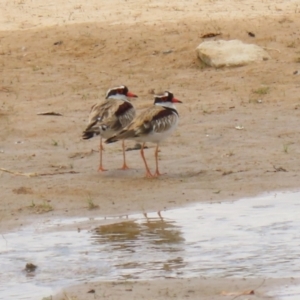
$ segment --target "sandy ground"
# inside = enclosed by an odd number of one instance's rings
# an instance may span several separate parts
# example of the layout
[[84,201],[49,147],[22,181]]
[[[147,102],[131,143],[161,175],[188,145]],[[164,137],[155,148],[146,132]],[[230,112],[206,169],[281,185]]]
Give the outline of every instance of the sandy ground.
[[[163,300],[167,299],[212,300],[232,300],[236,299],[243,300],[259,300],[274,299],[272,296],[280,293],[278,286],[284,285],[289,286],[299,285],[300,281],[295,279],[206,279],[187,279],[183,280],[175,279],[158,280],[142,282],[137,281],[129,282],[87,283],[79,286],[64,290],[52,300],[71,299],[84,299],[88,300],[97,299],[108,299],[112,300],[123,299],[132,299],[136,300],[143,299],[152,299]],[[78,294],[83,298],[77,298]]]
[[[163,210],[197,201],[220,201],[252,196],[269,191],[299,189],[300,150],[298,146],[300,135],[298,127],[300,114],[300,76],[292,73],[300,68],[300,1],[252,1],[250,5],[243,1],[228,0],[224,1],[161,1],[106,1],[100,4],[94,0],[84,4],[74,0],[62,4],[58,1],[20,1],[5,1],[0,11],[0,80],[0,181],[1,187],[0,230],[4,232],[36,220],[56,216],[84,216],[129,214],[133,212]],[[152,104],[151,92],[169,89],[184,103],[177,106],[180,116],[180,124],[175,134],[162,145],[160,155],[161,170],[167,174],[157,179],[145,179],[143,164],[138,151],[127,151],[128,162],[132,169],[127,171],[118,170],[122,162],[121,145],[116,143],[105,147],[104,162],[109,171],[98,174],[98,139],[83,141],[80,134],[86,125],[90,106],[105,95],[107,88],[125,83],[139,98],[132,101],[139,111]],[[200,37],[209,32],[222,33],[222,39],[238,39],[264,47],[272,57],[270,61],[232,69],[215,69],[206,67],[197,60],[194,49],[204,40]],[[146,286],[153,283],[137,283],[138,289],[146,299],[153,299]],[[154,169],[154,147],[150,144],[146,154]],[[98,283],[103,290],[111,291],[111,299],[119,298],[107,284]],[[41,116],[36,113],[49,111],[60,112],[63,116]],[[190,299],[214,299],[206,295],[188,293]],[[127,299],[139,299],[132,290]],[[175,290],[180,285],[167,281]],[[248,31],[255,33],[255,38],[248,36]],[[99,205],[98,209],[90,209],[92,204]],[[86,296],[85,286],[81,292]]]

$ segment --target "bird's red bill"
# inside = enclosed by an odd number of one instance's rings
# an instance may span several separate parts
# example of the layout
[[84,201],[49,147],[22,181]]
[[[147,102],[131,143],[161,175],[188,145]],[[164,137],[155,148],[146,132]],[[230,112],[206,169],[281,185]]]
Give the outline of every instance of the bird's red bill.
[[128,91],[126,95],[128,97],[138,97],[138,96],[129,91]]
[[175,98],[173,98],[172,101],[174,103],[181,103],[183,102]]

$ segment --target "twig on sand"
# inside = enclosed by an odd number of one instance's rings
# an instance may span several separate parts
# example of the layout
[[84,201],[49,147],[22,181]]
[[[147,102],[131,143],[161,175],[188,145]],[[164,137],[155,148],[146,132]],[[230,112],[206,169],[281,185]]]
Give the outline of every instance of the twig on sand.
[[277,49],[273,48],[263,47],[263,49],[267,50],[276,51],[280,53],[281,53],[281,51]]
[[110,76],[114,76],[116,75],[103,71],[99,71],[99,73],[105,74]]
[[16,171],[9,170],[4,168],[0,168],[0,171],[9,173],[14,175],[30,177],[48,176],[54,175],[67,174],[77,174],[80,172],[72,171],[64,171],[58,172],[40,173],[24,173]]
[[0,168],[1,171],[9,173],[15,175],[22,176],[31,177],[35,177],[39,175],[36,173],[23,173],[16,171],[12,171],[4,168]]
[[61,172],[45,173],[41,173],[36,175],[39,176],[46,176],[53,175],[68,174],[78,174],[81,172],[71,171],[62,171]]
[[[253,293],[250,294],[254,294],[254,292],[255,291],[261,287],[265,282],[265,279],[263,279],[263,280],[257,287],[250,291],[253,292]],[[242,293],[238,295],[237,295],[230,300],[233,300],[243,295],[246,295]]]
[[36,114],[39,115],[45,115],[50,116],[48,115],[53,116],[62,116],[62,114],[60,113],[55,112],[51,111],[47,112],[41,112]]

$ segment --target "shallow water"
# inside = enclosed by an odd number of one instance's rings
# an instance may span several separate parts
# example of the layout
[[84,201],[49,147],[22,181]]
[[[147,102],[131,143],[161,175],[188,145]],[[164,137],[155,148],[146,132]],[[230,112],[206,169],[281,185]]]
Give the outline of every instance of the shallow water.
[[[300,193],[280,193],[251,199],[245,199],[234,202],[210,203],[201,203],[187,207],[161,212],[161,217],[156,213],[130,215],[126,218],[112,217],[108,218],[120,223],[100,226],[96,225],[102,223],[105,218],[56,219],[26,227],[19,231],[5,234],[0,240],[0,263],[2,271],[0,275],[0,299],[40,299],[51,294],[65,286],[89,280],[148,279],[162,278],[213,277],[217,278],[232,277],[266,277],[271,278],[300,277]],[[23,271],[27,262],[31,262],[39,266],[32,275]],[[89,229],[76,230],[88,223],[93,225]],[[280,298],[290,300],[295,298]]]
[[294,285],[290,286],[287,286],[281,287],[276,290],[272,292],[268,293],[268,296],[276,297],[276,299],[281,300],[299,300],[300,298],[300,286],[298,285]]

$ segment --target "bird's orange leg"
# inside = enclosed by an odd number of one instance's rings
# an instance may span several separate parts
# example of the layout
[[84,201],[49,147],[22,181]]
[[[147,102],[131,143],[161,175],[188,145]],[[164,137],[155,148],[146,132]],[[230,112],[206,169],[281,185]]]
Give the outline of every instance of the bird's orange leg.
[[104,151],[104,149],[102,143],[102,138],[100,135],[100,143],[99,147],[100,155],[100,162],[98,170],[99,172],[106,171],[107,171],[107,170],[103,168],[102,161],[102,151]]
[[148,178],[152,178],[153,176],[151,173],[145,158],[144,153],[144,149],[145,143],[143,143],[141,149],[141,155],[145,165],[146,171],[146,177]]
[[157,144],[155,152],[156,169],[154,176],[157,177],[161,175],[164,175],[159,172],[158,163],[158,159],[159,145]]
[[129,168],[126,163],[125,147],[125,143],[123,139],[122,143],[123,155],[123,165],[121,169],[122,170],[124,170],[129,169]]

